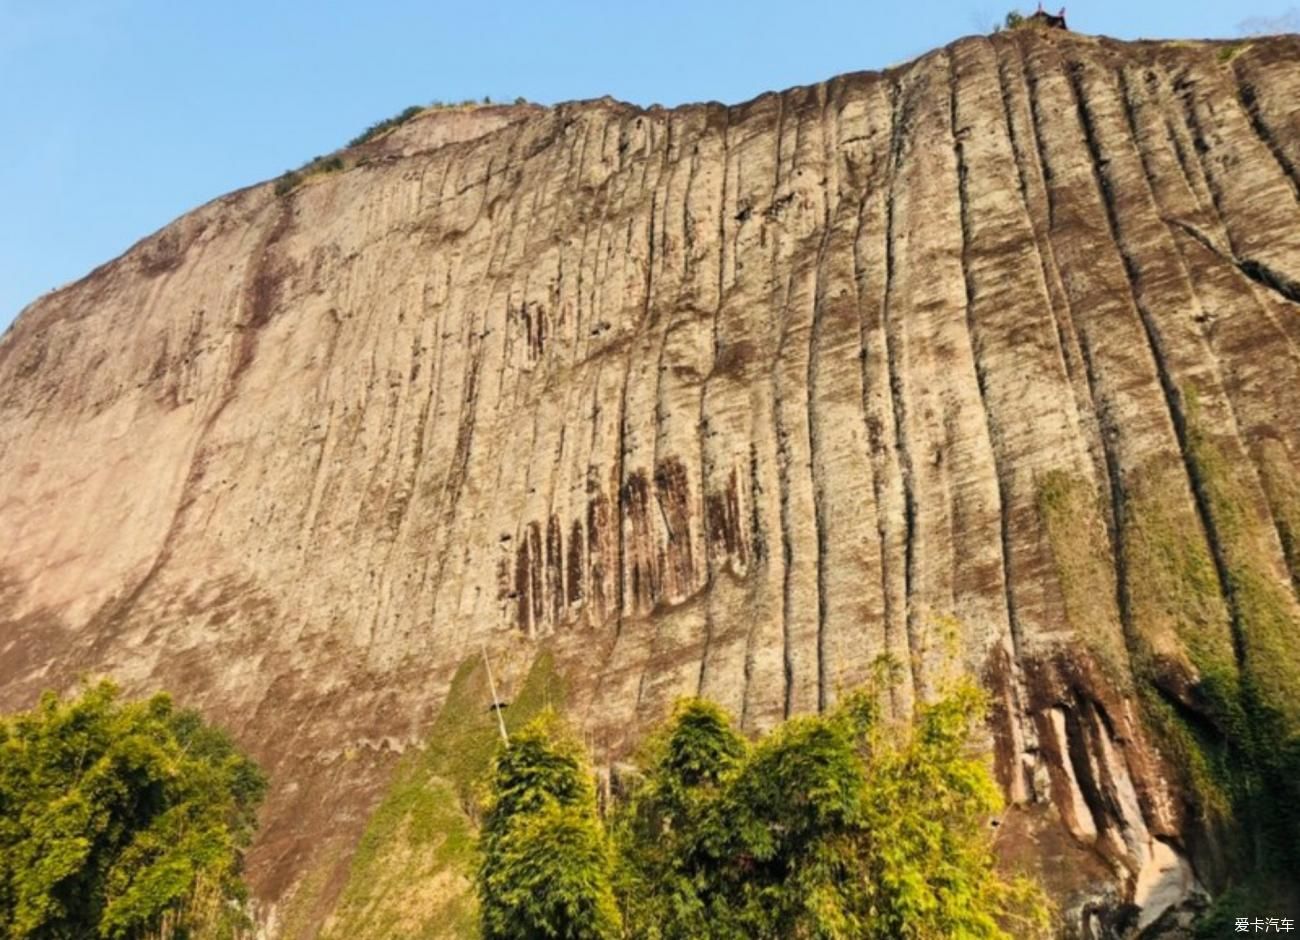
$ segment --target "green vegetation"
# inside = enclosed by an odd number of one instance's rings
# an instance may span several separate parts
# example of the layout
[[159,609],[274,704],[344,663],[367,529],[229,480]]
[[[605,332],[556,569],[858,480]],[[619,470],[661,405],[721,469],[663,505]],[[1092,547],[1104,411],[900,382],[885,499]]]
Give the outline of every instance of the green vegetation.
[[304,180],[313,176],[341,171],[347,168],[342,157],[335,155],[327,157],[316,157],[296,170],[288,171],[276,179],[275,186],[275,195],[282,196],[287,194],[299,186]]
[[[426,106],[413,105],[390,117],[374,123],[348,142],[347,148],[352,148],[365,144],[382,136],[428,110],[447,110],[492,105],[491,97],[485,95],[481,100],[467,99],[457,102],[447,102],[435,100]],[[275,180],[274,190],[277,196],[285,196],[300,186],[304,181],[315,176],[341,171],[350,167],[365,165],[366,158],[346,161],[342,156],[335,154],[330,156],[318,156],[294,170],[287,171]],[[521,96],[514,99],[514,105],[528,104],[527,99]]]
[[1127,651],[1118,609],[1115,576],[1099,493],[1084,480],[1060,470],[1051,470],[1037,482],[1036,502],[1048,539],[1067,619],[1105,668],[1107,677],[1121,690],[1131,688],[1132,683],[1127,661]]
[[1231,43],[1220,46],[1218,50],[1217,55],[1217,59],[1222,65],[1230,62],[1244,50],[1249,47],[1249,43]]
[[[1208,863],[1228,879],[1228,898],[1256,894],[1286,901],[1286,892],[1275,890],[1300,864],[1300,698],[1300,655],[1292,530],[1300,508],[1295,473],[1282,454],[1263,451],[1258,489],[1249,456],[1224,449],[1236,446],[1230,437],[1219,437],[1192,389],[1184,394],[1186,463],[1153,463],[1125,481],[1122,567],[1128,605],[1128,652],[1150,737],[1181,772],[1204,830],[1222,854]],[[1084,637],[1104,612],[1087,596],[1096,590],[1095,564],[1077,538],[1071,546],[1067,522],[1080,516],[1082,483],[1050,474],[1040,485],[1039,510],[1048,534],[1071,621]],[[1286,568],[1278,556],[1279,535]]]
[[1240,474],[1250,472],[1248,459],[1229,460],[1205,425],[1195,391],[1186,396],[1189,450],[1224,562],[1241,673],[1229,743],[1246,778],[1237,781],[1236,806],[1256,842],[1249,856],[1264,863],[1258,867],[1266,874],[1271,868],[1294,871],[1300,864],[1300,704],[1295,691],[1300,688],[1300,622],[1296,598],[1288,578],[1279,575],[1272,562],[1276,532],[1267,516],[1254,510],[1260,501]]
[[1300,474],[1296,473],[1281,442],[1276,440],[1266,440],[1259,443],[1261,479],[1276,525],[1291,577],[1294,592],[1300,598]]
[[[368,823],[352,860],[336,912],[323,935],[327,938],[460,938],[477,936],[478,915],[472,881],[479,862],[476,846],[482,783],[489,776],[500,740],[483,662],[477,655],[463,662],[453,678],[446,700],[427,738],[426,748],[409,750],[398,766],[393,781]],[[512,734],[551,706],[563,706],[565,691],[549,653],[541,652],[503,715]]]
[[[458,102],[447,102],[436,99],[426,106],[412,105],[393,116],[370,125],[360,134],[348,142],[347,147],[352,148],[368,142],[407,122],[427,110],[470,108],[480,105],[492,105],[491,96],[485,95],[480,101],[473,99],[465,99]],[[515,104],[525,104],[527,99],[520,97],[515,99]]]
[[[546,930],[533,921],[484,918],[491,938],[610,936],[664,940],[695,938],[903,938],[909,940],[1030,937],[1045,934],[1050,917],[1040,889],[1024,879],[1004,879],[995,869],[987,819],[1000,809],[1000,794],[984,761],[970,753],[971,739],[986,709],[985,695],[964,680],[939,701],[919,707],[911,723],[887,723],[878,714],[879,686],[848,697],[832,714],[792,719],[757,743],[747,742],[720,708],[698,698],[680,702],[667,724],[650,738],[641,765],[642,778],[608,821],[615,848],[612,863],[606,857],[584,788],[566,801],[552,794],[576,787],[586,762],[551,725],[534,725],[526,739],[514,741],[498,763],[497,796],[492,825],[517,834],[508,851],[494,835],[484,839],[484,878],[479,882],[486,915],[506,892],[529,912],[547,911]],[[520,861],[561,840],[571,843],[567,853],[549,852],[563,871],[553,879],[527,878]],[[577,919],[577,911],[603,910],[606,894],[604,864],[612,864],[611,875],[624,926],[622,935],[611,917]],[[601,924],[596,932],[579,933],[580,924]],[[566,818],[554,806],[573,806]]]
[[[1132,660],[1137,689],[1154,739],[1174,765],[1182,769],[1204,824],[1223,832],[1232,818],[1232,791],[1239,789],[1242,764],[1228,744],[1241,736],[1244,719],[1240,706],[1240,676],[1234,648],[1230,615],[1203,530],[1196,517],[1183,466],[1173,465],[1153,469],[1134,482],[1127,496],[1124,546],[1132,637]],[[1161,662],[1187,662],[1196,681],[1192,706],[1160,683]]]
[[[1101,661],[1118,689],[1136,689],[1155,740],[1175,765],[1183,769],[1204,821],[1218,826],[1231,816],[1228,777],[1234,772],[1231,760],[1220,744],[1239,723],[1238,678],[1229,613],[1219,588],[1216,570],[1186,487],[1185,469],[1179,464],[1152,467],[1130,482],[1126,493],[1123,571],[1127,596],[1130,634],[1126,638],[1115,624],[1119,614],[1114,602],[1114,567],[1103,531],[1099,495],[1082,479],[1054,470],[1039,481],[1038,509],[1048,536],[1069,622]],[[1181,666],[1201,680],[1195,692],[1199,713],[1194,714],[1163,684],[1161,671]],[[1077,537],[1080,525],[1092,530],[1086,538]]]
[[265,790],[264,776],[220,732],[205,725],[195,711],[175,709],[166,694],[135,702],[120,701],[117,687],[104,681],[67,700],[48,692],[34,710],[0,719],[0,936],[46,940],[101,938],[229,938],[248,923],[241,910],[247,894],[240,878],[242,856],[256,825],[255,810]]
[[353,147],[361,145],[405,123],[425,110],[424,106],[414,105],[405,108],[397,114],[374,123],[368,127],[361,133],[348,142],[347,147]]
[[521,730],[495,760],[482,838],[483,861],[478,878],[484,940],[544,937],[559,940],[612,940],[620,935],[620,919],[610,882],[611,858],[608,841],[598,819],[591,771],[581,744],[563,729],[551,711]]

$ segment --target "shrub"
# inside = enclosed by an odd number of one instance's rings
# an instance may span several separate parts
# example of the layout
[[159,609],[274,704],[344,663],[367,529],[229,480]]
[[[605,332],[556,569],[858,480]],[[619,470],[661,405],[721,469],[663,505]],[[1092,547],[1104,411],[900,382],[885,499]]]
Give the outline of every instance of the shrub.
[[1217,60],[1221,63],[1225,64],[1230,62],[1240,53],[1246,48],[1244,44],[1236,43],[1231,43],[1222,46],[1218,49],[1217,56]]
[[377,122],[371,125],[348,143],[347,147],[354,147],[365,143],[408,121],[415,116],[425,110],[423,106],[411,105],[392,117]]
[[274,190],[277,196],[284,196],[298,187],[306,179],[314,175],[338,172],[346,169],[347,165],[341,156],[334,155],[329,157],[316,157],[296,170],[288,171],[276,179]]
[[277,196],[282,196],[286,195],[298,186],[302,181],[301,175],[295,171],[287,171],[275,180],[274,191]]

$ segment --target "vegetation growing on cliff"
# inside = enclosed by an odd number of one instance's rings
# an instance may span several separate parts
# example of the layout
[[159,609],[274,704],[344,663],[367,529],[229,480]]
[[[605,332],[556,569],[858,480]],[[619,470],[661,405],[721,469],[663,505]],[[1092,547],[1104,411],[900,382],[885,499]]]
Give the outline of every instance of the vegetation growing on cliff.
[[145,701],[121,701],[117,687],[105,681],[68,700],[48,692],[33,710],[0,719],[0,935],[11,938],[228,938],[247,923],[241,908],[247,894],[240,877],[242,857],[256,826],[255,811],[266,786],[261,772],[218,731],[204,724],[196,712],[175,709],[168,696],[159,694]]
[[[1203,417],[1195,390],[1186,392],[1188,450],[1216,549],[1223,565],[1223,591],[1230,607],[1235,650],[1241,676],[1234,699],[1219,706],[1236,720],[1225,724],[1226,745],[1235,774],[1228,780],[1236,814],[1254,844],[1241,854],[1246,869],[1293,871],[1300,865],[1300,711],[1294,694],[1300,685],[1300,650],[1297,646],[1296,598],[1290,594],[1289,573],[1275,570],[1272,563],[1279,534],[1271,519],[1254,510],[1259,498],[1249,490],[1249,480],[1223,450]],[[1212,686],[1208,694],[1223,699],[1228,692]]]
[[[491,698],[482,658],[475,656],[466,659],[455,673],[442,708],[429,733],[426,748],[409,750],[398,766],[393,781],[372,816],[352,858],[335,914],[322,932],[322,937],[406,936],[426,939],[477,936],[478,913],[471,880],[478,861],[476,841],[481,785],[490,772],[499,739],[495,715],[484,706]],[[502,716],[512,735],[550,706],[562,707],[566,692],[549,653],[539,654]],[[308,892],[295,900],[295,909],[308,912],[319,899]],[[306,930],[309,925],[305,919],[294,917],[291,926]],[[329,880],[322,872],[318,881]]]
[[497,757],[492,776],[492,791],[483,826],[479,889],[483,940],[547,937],[557,940],[606,940],[620,935],[620,919],[611,884],[612,858],[608,841],[597,815],[594,789],[588,759],[580,743],[560,727],[554,712],[548,712],[524,728]]
[[353,147],[363,144],[388,131],[404,123],[425,110],[423,106],[413,105],[407,107],[395,115],[372,124],[361,133],[348,142],[348,147]]
[[[1297,506],[1293,481],[1268,445],[1263,445],[1259,479],[1241,470],[1246,460],[1204,415],[1196,390],[1180,390],[1185,415],[1183,464],[1153,464],[1128,480],[1123,497],[1120,577],[1124,589],[1128,650],[1117,650],[1135,681],[1122,683],[1136,690],[1154,741],[1184,779],[1188,801],[1200,824],[1191,844],[1215,846],[1195,856],[1209,885],[1228,889],[1203,927],[1209,937],[1246,897],[1273,909],[1295,903],[1294,888],[1281,889],[1300,862],[1300,786],[1300,729],[1293,691],[1300,682],[1300,660],[1294,641],[1298,627],[1294,598],[1288,594],[1295,582],[1291,534]],[[1075,537],[1089,498],[1085,482],[1054,472],[1040,481],[1038,508],[1047,531],[1069,619],[1085,638],[1099,633],[1110,607],[1105,579],[1092,577],[1086,548],[1096,542]]]
[[279,196],[284,196],[299,186],[304,180],[313,176],[341,171],[347,168],[342,158],[336,155],[328,157],[318,156],[295,170],[287,171],[275,180],[275,193]]
[[[437,99],[425,106],[413,105],[388,118],[375,122],[347,143],[347,148],[354,148],[376,139],[404,124],[425,111],[465,108],[492,105],[491,96],[484,96],[481,101],[466,99],[459,102],[445,102]],[[287,195],[310,178],[365,164],[366,159],[348,160],[336,153],[328,156],[318,156],[294,170],[289,170],[277,177],[274,184],[274,190],[277,196]],[[514,99],[515,106],[529,103],[521,96]]]
[[[703,936],[722,938],[1005,938],[1042,935],[1049,923],[1041,890],[1025,879],[1005,879],[995,870],[987,819],[1000,808],[1000,795],[983,760],[970,753],[971,738],[985,710],[985,696],[972,683],[958,683],[940,701],[919,707],[912,723],[894,724],[879,717],[873,692],[851,696],[833,713],[792,719],[755,744],[741,737],[724,711],[704,700],[683,700],[646,748],[640,781],[607,821],[613,852],[606,850],[583,775],[586,761],[553,722],[534,726],[499,757],[480,884],[486,936],[498,940],[536,936],[681,940]],[[539,879],[520,864],[524,858],[545,859],[563,871],[553,879]],[[606,912],[610,879],[623,925]],[[502,898],[513,898],[510,918],[501,916]],[[527,917],[547,917],[544,930]]]

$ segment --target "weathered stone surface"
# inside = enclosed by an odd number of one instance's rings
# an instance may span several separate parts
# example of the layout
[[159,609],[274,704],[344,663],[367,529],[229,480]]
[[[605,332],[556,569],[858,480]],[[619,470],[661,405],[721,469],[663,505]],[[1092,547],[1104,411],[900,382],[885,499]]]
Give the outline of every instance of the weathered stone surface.
[[326,872],[317,926],[395,755],[421,738],[458,664],[486,644],[509,691],[543,643],[556,652],[577,715],[606,759],[618,760],[675,696],[700,691],[736,711],[751,730],[831,703],[887,651],[909,667],[894,704],[901,711],[960,667],[982,674],[996,699],[990,731],[1000,779],[1015,805],[1002,824],[1007,853],[1028,852],[1083,925],[1150,924],[1215,876],[1177,764],[1142,718],[1144,688],[1214,723],[1201,680],[1249,681],[1289,721],[1300,725],[1300,38],[1261,39],[1240,50],[1204,43],[1120,43],[1053,30],[968,39],[886,73],[859,73],[739,104],[645,110],[612,101],[428,113],[356,151],[366,162],[277,196],[267,183],[214,200],[25,311],[0,342],[0,704],[13,708],[88,671],[113,673],[134,690],[168,687],[228,725],[271,772],[274,787],[250,870],[259,898],[273,911],[307,870]]

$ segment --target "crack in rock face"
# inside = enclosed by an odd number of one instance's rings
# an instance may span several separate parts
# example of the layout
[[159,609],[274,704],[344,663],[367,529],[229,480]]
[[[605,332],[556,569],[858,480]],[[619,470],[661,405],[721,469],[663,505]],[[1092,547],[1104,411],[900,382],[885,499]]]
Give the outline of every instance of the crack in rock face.
[[1190,767],[1159,715],[1219,736],[1232,726],[1225,702],[1247,687],[1287,729],[1300,727],[1300,178],[1300,38],[1260,38],[1237,50],[1213,43],[1131,43],[1030,28],[961,41],[883,73],[857,73],[738,104],[643,109],[611,100],[427,112],[343,154],[343,168],[279,188],[268,182],[214,200],[25,310],[0,341],[0,703],[16,709],[87,672],[110,672],[134,692],[165,688],[228,727],[270,773],[272,789],[248,873],[273,935],[289,936],[289,909],[319,927],[337,900],[355,844],[405,748],[422,741],[461,662],[487,648],[508,701],[542,649],[553,657],[600,764],[617,768],[678,695],[707,695],[757,734],[792,714],[829,708],[886,653],[907,666],[890,704],[901,715],[961,670],[981,677],[994,701],[986,739],[1009,804],[997,841],[1007,858],[1030,859],[1082,937],[1161,931],[1225,878]]

